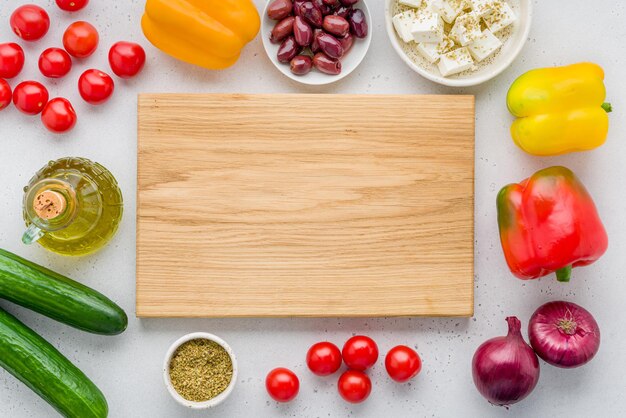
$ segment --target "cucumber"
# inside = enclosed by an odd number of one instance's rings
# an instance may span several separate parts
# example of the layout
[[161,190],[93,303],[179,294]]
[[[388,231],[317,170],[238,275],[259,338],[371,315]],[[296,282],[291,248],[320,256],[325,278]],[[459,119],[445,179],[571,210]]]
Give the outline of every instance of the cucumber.
[[7,300],[79,329],[97,334],[114,335],[121,333],[126,329],[128,321],[126,314],[120,307],[100,293],[86,286],[4,250],[0,249],[0,298]]
[[105,418],[108,413],[108,406],[105,397],[93,382],[54,347],[44,339],[9,313],[0,308],[0,365],[50,404],[62,415],[69,418]]

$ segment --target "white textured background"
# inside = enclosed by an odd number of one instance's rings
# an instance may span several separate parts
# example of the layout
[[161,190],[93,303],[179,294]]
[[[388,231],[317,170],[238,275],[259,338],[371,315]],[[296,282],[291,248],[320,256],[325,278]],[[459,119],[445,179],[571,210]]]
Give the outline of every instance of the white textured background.
[[[369,54],[356,72],[340,83],[319,89],[305,88],[281,75],[268,60],[258,37],[246,48],[240,61],[228,71],[210,72],[175,61],[152,47],[142,36],[139,24],[144,2],[91,0],[89,7],[73,16],[59,11],[52,0],[32,0],[48,9],[53,24],[43,41],[26,44],[27,64],[22,74],[10,82],[13,87],[24,78],[45,81],[52,96],[63,95],[71,100],[79,114],[79,125],[67,136],[50,135],[36,118],[20,114],[12,107],[0,113],[0,246],[49,267],[104,292],[129,312],[129,329],[120,336],[106,337],[87,334],[1,301],[0,305],[31,326],[74,362],[100,387],[108,399],[111,417],[334,417],[353,416],[374,417],[599,416],[625,416],[626,410],[624,306],[626,259],[625,144],[626,76],[626,3],[619,0],[535,0],[535,16],[528,43],[513,66],[493,81],[472,89],[447,89],[426,81],[406,67],[393,51],[385,34],[383,0],[369,0],[374,38]],[[134,317],[135,273],[136,98],[138,92],[230,92],[253,93],[304,92],[349,93],[464,93],[476,94],[476,240],[475,317],[470,319],[323,319],[139,320]],[[500,187],[552,164],[564,164],[576,172],[593,195],[610,236],[610,248],[604,257],[591,267],[576,270],[570,284],[558,284],[552,276],[533,282],[520,282],[508,272],[499,246],[494,199]],[[594,61],[605,67],[609,98],[614,106],[608,143],[600,149],[587,153],[547,159],[532,158],[516,148],[507,134],[511,119],[504,104],[507,88],[520,73],[535,67],[567,64],[584,60]],[[58,257],[38,247],[22,246],[21,190],[33,173],[49,160],[70,155],[95,159],[111,169],[125,193],[126,212],[119,233],[108,247],[96,255],[77,259]],[[599,355],[585,367],[567,371],[542,364],[540,383],[529,398],[507,410],[489,405],[473,387],[470,364],[475,348],[486,339],[506,333],[505,315],[517,315],[525,325],[537,306],[553,299],[567,299],[583,305],[594,314],[603,332]],[[202,412],[187,411],[171,400],[162,382],[161,366],[165,350],[182,334],[201,330],[218,334],[231,344],[239,357],[240,378],[233,396],[218,409]],[[417,347],[425,365],[420,376],[409,385],[394,385],[386,375],[381,361],[372,371],[373,393],[366,403],[356,406],[345,404],[335,390],[336,378],[317,379],[305,369],[304,356],[311,343],[326,339],[341,345],[352,333],[366,333],[378,341],[382,354],[397,343]],[[116,80],[116,92],[104,106],[90,107],[81,101],[75,86],[80,73],[89,66],[109,71],[106,57],[109,46],[117,40],[139,41],[146,49],[149,58],[143,74],[131,81]],[[70,75],[59,81],[43,80],[35,64],[39,53],[48,46],[61,46],[61,34],[68,24],[80,18],[94,23],[101,33],[101,46],[94,56],[75,65]],[[0,373],[0,417],[55,417],[53,409],[2,369]],[[267,372],[278,365],[294,369],[301,378],[301,392],[296,401],[283,406],[269,400],[262,383]],[[8,24],[9,15],[22,0],[0,0],[0,42],[17,41]],[[265,0],[254,0],[260,9]]]

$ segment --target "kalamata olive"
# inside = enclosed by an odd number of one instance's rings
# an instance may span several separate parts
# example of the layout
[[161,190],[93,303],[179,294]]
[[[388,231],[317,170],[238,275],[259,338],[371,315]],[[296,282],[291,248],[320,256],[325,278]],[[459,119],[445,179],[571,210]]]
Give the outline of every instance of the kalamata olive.
[[293,5],[291,0],[272,0],[268,7],[267,12],[269,18],[275,20],[281,20],[290,15],[293,9]]
[[324,33],[324,31],[320,29],[314,29],[313,36],[313,40],[310,46],[312,52],[315,53],[320,51],[320,45],[319,47],[318,37]]
[[341,37],[346,35],[350,29],[350,26],[348,21],[342,17],[333,15],[328,15],[324,17],[323,24],[322,28],[331,34]]
[[341,71],[341,61],[333,59],[321,52],[314,55],[313,64],[315,68],[324,73],[332,75],[338,75]]
[[345,6],[352,6],[358,2],[360,0],[340,0],[341,4]]
[[295,0],[293,3],[293,9],[295,16],[302,16],[301,12],[301,8],[302,4],[309,0]]
[[338,0],[322,0],[324,3],[332,8],[337,7],[340,3],[340,1]]
[[342,46],[344,50],[344,57],[349,51],[354,43],[354,36],[350,33],[349,32],[343,37],[338,39]]
[[298,54],[299,50],[298,45],[297,45],[293,36],[288,36],[281,44],[278,50],[277,55],[278,61],[282,63],[288,63]]
[[340,42],[333,36],[327,33],[322,33],[316,38],[319,44],[320,50],[331,58],[338,59],[344,55],[344,51],[342,46]]
[[323,2],[323,0],[313,0],[313,2],[321,12],[323,17],[331,13],[332,11],[330,7]]
[[293,16],[289,16],[282,20],[277,23],[272,30],[270,37],[270,41],[273,43],[278,43],[293,33],[294,25],[295,18]]
[[360,9],[353,9],[353,10],[349,17],[350,27],[353,34],[358,38],[365,38],[368,33],[368,24],[366,20],[365,13]]
[[301,46],[307,46],[311,44],[313,40],[313,30],[309,24],[300,16],[296,16],[294,21],[293,30],[296,43]]
[[314,2],[308,1],[301,4],[300,9],[301,16],[309,23],[315,27],[322,27],[323,18],[322,14],[319,8],[312,3]]
[[342,17],[345,19],[347,19],[352,11],[352,6],[341,6],[335,10],[334,15]]
[[291,60],[290,67],[293,74],[300,75],[305,75],[311,71],[313,65],[311,57],[304,55],[297,55]]

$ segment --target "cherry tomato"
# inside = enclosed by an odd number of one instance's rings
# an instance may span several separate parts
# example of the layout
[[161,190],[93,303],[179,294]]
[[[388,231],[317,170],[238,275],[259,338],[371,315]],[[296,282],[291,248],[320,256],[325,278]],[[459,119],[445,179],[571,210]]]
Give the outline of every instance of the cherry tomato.
[[72,62],[71,58],[67,52],[60,48],[49,48],[44,50],[40,56],[38,64],[40,70],[43,75],[50,78],[59,78],[64,76],[70,72],[72,66]]
[[375,342],[370,338],[366,336],[354,336],[347,341],[344,346],[342,351],[343,359],[347,366],[352,369],[363,371],[373,366],[376,362],[378,358],[378,348]]
[[21,71],[23,69],[25,58],[23,49],[16,43],[2,43],[0,46],[0,78],[5,78],[9,79],[18,75]]
[[348,370],[341,375],[338,382],[338,391],[342,398],[348,402],[353,403],[360,403],[366,400],[370,395],[372,386],[371,381],[367,375],[360,371],[352,370]]
[[77,21],[68,26],[63,35],[63,43],[64,47],[69,54],[77,58],[85,58],[93,54],[97,48],[99,41],[99,34],[94,26],[87,22],[81,21]]
[[419,356],[414,350],[406,346],[401,345],[393,348],[389,351],[385,359],[385,367],[390,377],[395,381],[402,383],[409,381],[421,371],[422,364]]
[[10,25],[15,34],[26,41],[34,41],[42,38],[47,33],[50,26],[50,20],[48,14],[43,8],[32,4],[30,5],[25,5],[17,8],[10,17]]
[[88,4],[89,0],[56,0],[56,4],[57,4],[59,8],[65,11],[74,12],[79,10],[83,8]]
[[321,376],[325,376],[333,374],[341,367],[342,359],[340,350],[337,346],[329,342],[319,342],[310,347],[307,353],[306,360],[309,369],[315,374]]
[[41,83],[34,81],[25,81],[20,83],[14,88],[13,95],[13,103],[23,113],[31,115],[35,115],[40,113],[48,101],[49,95],[47,90]]
[[275,400],[279,402],[288,402],[294,399],[297,395],[299,391],[299,381],[296,375],[291,371],[285,368],[275,368],[266,376],[266,388],[269,395]]
[[52,132],[57,133],[63,133],[72,129],[75,125],[77,121],[77,116],[70,102],[64,98],[54,98],[47,103],[42,112],[41,117],[43,123],[46,128]]
[[11,103],[12,95],[11,89],[9,85],[4,79],[0,78],[0,111],[4,109]]
[[112,70],[118,77],[125,78],[131,78],[141,71],[145,63],[146,57],[144,49],[138,44],[130,42],[121,41],[114,44],[109,51],[108,59]]
[[87,102],[91,104],[96,105],[106,102],[113,92],[114,90],[114,83],[112,78],[104,72],[94,69],[88,69],[80,77],[78,83],[79,92],[82,98]]

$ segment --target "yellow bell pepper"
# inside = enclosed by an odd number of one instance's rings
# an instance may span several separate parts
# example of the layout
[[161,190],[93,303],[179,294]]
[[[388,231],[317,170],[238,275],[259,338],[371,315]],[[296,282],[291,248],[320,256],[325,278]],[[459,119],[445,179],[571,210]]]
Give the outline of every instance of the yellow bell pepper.
[[580,63],[563,67],[536,69],[522,75],[510,87],[507,97],[507,105],[511,113],[517,117],[511,127],[511,132],[514,142],[522,149],[530,154],[541,156],[552,156],[571,152],[591,150],[603,144],[607,138],[609,123],[608,113],[611,109],[610,104],[604,102],[606,94],[603,69],[594,63]]
[[260,25],[260,16],[251,0],[147,0],[144,14],[141,22],[144,35],[156,47],[177,59],[209,69],[221,69],[231,66],[237,61],[244,46],[257,36]]

